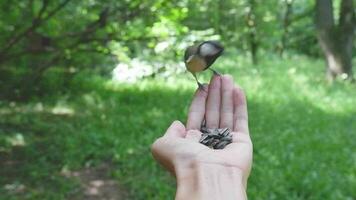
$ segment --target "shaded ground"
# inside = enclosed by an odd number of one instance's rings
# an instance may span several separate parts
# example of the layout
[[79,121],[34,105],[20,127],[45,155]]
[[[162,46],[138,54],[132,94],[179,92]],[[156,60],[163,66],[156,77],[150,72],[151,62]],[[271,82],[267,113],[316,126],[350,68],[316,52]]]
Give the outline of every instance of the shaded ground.
[[[75,189],[72,188],[70,193],[66,199],[71,200],[124,200],[128,199],[128,194],[126,190],[113,178],[112,178],[111,174],[114,169],[114,167],[109,164],[105,163],[95,167],[87,167],[76,171],[62,170],[61,175],[68,179],[74,180],[78,183]],[[0,154],[0,166],[2,170],[2,176],[12,176],[11,180],[15,180],[16,172],[15,174],[16,168],[20,168],[21,161],[12,160],[8,155],[4,154]],[[13,183],[4,184],[3,188],[11,197],[18,196],[23,196],[32,189],[24,184],[15,182]],[[0,199],[7,198],[1,195],[0,195]]]
[[[112,175],[117,168],[111,162],[99,161],[100,165],[94,167],[85,167],[73,172],[67,168],[66,161],[62,154],[68,146],[63,146],[64,142],[60,140],[63,136],[56,137],[46,133],[50,132],[50,128],[32,129],[29,122],[8,123],[7,119],[11,119],[13,113],[24,112],[25,109],[16,107],[18,110],[8,108],[0,110],[0,116],[4,115],[0,120],[0,137],[0,200],[5,199],[55,199],[84,200],[123,200],[128,199],[127,192]],[[72,119],[68,113],[55,114],[44,111],[34,112],[31,108],[29,113],[25,113],[32,119],[38,117],[48,120],[49,124],[62,122],[66,123]],[[83,159],[74,154],[74,161]],[[78,148],[76,145],[77,152],[89,152]],[[92,166],[92,164],[87,165]]]
[[68,171],[63,172],[64,176],[72,178],[76,178],[80,183],[80,187],[77,192],[69,197],[69,200],[113,200],[123,200],[128,199],[127,193],[123,187],[115,180],[109,175],[112,170],[111,166],[107,164],[103,164],[97,167],[85,168],[81,170],[72,172]]

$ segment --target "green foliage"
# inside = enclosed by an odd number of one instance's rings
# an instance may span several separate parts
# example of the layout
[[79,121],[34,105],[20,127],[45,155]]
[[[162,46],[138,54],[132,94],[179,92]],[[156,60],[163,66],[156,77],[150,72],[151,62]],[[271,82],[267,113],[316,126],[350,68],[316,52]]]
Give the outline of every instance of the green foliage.
[[[35,1],[9,3],[5,1],[0,3],[0,22],[0,31],[4,33],[0,37],[0,46],[1,98],[12,98],[24,99],[41,91],[46,93],[51,91],[40,87],[43,75],[49,68],[56,67],[61,70],[62,74],[58,73],[59,76],[65,76],[69,68],[73,68],[77,72],[90,68],[94,72],[108,73],[107,66],[112,66],[125,57],[135,57],[141,55],[142,50],[151,48],[148,44],[155,43],[167,37],[184,32],[184,27],[179,28],[179,21],[183,16],[184,10],[169,1],[95,1],[77,1],[65,0],[59,1],[33,0]],[[158,25],[167,29],[169,35],[163,33],[162,29],[155,30]],[[8,10],[12,10],[11,14],[6,14]],[[61,88],[65,86],[58,84]]]
[[[44,0],[34,0],[28,1],[0,2],[0,82],[0,99],[10,99],[25,100],[35,96],[52,93],[53,90],[43,87],[47,82],[43,79],[50,68],[56,68],[57,76],[63,76],[55,87],[59,90],[65,90],[70,80],[83,70],[87,70],[96,73],[108,75],[113,66],[118,63],[129,63],[134,59],[144,60],[152,64],[154,74],[167,71],[167,68],[172,68],[172,64],[161,64],[170,61],[181,61],[183,49],[194,42],[206,39],[221,39],[225,46],[232,47],[240,51],[249,51],[255,55],[286,50],[314,56],[320,54],[315,37],[313,25],[313,0],[298,1],[282,0],[263,1],[259,0],[217,1],[186,0],[182,1],[156,0],[141,1],[137,0],[126,1],[96,0],[75,1],[71,0],[52,1]],[[292,10],[287,17],[286,10],[287,2],[292,2]],[[286,17],[290,20],[285,24]],[[73,72],[68,77],[68,71]]]
[[[69,181],[59,174],[64,169],[76,169],[86,166],[109,161],[114,163],[116,169],[113,175],[131,191],[132,199],[173,199],[175,187],[173,178],[156,163],[151,156],[149,147],[156,138],[163,134],[169,124],[176,119],[185,121],[189,104],[196,86],[192,77],[187,74],[174,75],[166,79],[159,78],[140,81],[136,84],[117,84],[86,74],[73,80],[72,84],[81,89],[80,83],[85,85],[84,90],[76,95],[60,95],[34,100],[28,103],[0,102],[0,158],[14,161],[12,165],[5,165],[0,172],[0,199],[66,199],[77,185],[74,180]],[[217,63],[217,69],[224,73],[231,73],[247,93],[251,133],[254,144],[254,162],[248,188],[249,199],[351,199],[356,196],[355,190],[356,184],[355,158],[353,151],[355,145],[356,115],[356,100],[355,85],[336,82],[333,86],[325,83],[322,74],[322,62],[299,56],[291,56],[285,61],[271,54],[263,58],[258,66],[254,67],[245,56],[235,56],[236,52],[231,51]],[[25,192],[15,192],[6,185],[25,185]],[[199,77],[207,82],[210,74],[205,73]]]

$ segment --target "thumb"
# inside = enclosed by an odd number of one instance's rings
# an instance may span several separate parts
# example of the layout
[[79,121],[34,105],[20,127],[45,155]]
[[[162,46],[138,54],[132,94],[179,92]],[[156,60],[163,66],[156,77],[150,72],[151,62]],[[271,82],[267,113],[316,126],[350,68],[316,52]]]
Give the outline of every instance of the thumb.
[[177,120],[173,122],[167,130],[164,136],[173,137],[177,137],[184,138],[186,134],[186,130],[185,126],[179,121]]

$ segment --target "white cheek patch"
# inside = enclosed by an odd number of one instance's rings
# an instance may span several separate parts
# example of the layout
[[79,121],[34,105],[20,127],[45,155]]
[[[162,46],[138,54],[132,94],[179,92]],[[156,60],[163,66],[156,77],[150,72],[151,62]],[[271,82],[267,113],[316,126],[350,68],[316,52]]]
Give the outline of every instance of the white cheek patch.
[[205,43],[201,45],[200,48],[200,55],[204,57],[205,56],[211,56],[217,54],[219,50],[213,45],[209,43]]

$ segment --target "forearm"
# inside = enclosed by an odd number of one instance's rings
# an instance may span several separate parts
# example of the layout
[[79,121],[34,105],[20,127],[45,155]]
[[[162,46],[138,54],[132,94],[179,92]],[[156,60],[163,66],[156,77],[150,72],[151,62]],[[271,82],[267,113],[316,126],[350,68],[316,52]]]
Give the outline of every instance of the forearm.
[[181,170],[177,169],[177,187],[176,200],[183,200],[187,199],[198,200],[239,200],[243,200],[247,199],[246,192],[243,183],[242,173],[240,169],[233,167],[229,167],[216,164],[195,164],[188,169]]

